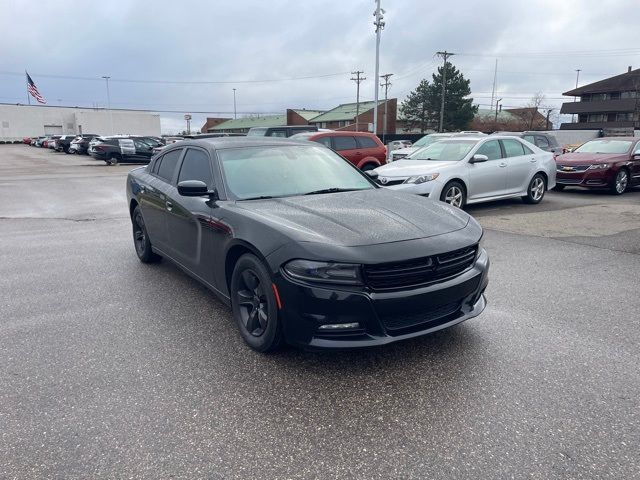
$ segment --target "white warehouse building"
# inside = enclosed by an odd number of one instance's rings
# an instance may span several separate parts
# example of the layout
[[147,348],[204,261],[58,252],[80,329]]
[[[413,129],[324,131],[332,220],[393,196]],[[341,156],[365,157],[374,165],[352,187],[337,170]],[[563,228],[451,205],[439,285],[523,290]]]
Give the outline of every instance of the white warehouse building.
[[25,137],[30,137],[46,135],[98,134],[103,135],[122,134],[160,136],[161,130],[160,115],[152,112],[135,110],[67,107],[13,104],[0,104],[0,140],[8,141],[21,140]]

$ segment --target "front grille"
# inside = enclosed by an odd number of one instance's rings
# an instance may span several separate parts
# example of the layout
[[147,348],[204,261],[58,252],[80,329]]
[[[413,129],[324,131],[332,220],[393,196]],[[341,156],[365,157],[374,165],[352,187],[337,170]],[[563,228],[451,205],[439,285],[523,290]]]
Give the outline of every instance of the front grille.
[[406,157],[408,155],[406,154],[392,154],[392,159],[393,161],[401,159]]
[[556,178],[556,183],[566,185],[575,185],[580,184],[582,183],[582,179],[574,179],[560,178]]
[[405,332],[409,329],[422,329],[434,327],[451,320],[457,315],[462,304],[458,301],[437,307],[431,310],[408,313],[395,313],[379,317],[390,334],[400,334]]
[[472,266],[479,246],[475,245],[443,254],[406,261],[371,265],[363,265],[364,275],[368,286],[375,290],[381,290],[417,286],[460,274]]
[[[575,166],[571,165],[567,166],[568,165],[557,165],[557,171],[559,172],[566,173],[579,172],[583,172],[587,170],[590,166],[591,165],[579,165]],[[572,168],[572,170],[562,170],[566,167]]]
[[404,179],[394,180],[388,180],[385,182],[382,181],[381,178],[378,178],[378,183],[383,186],[388,186],[401,184],[405,181]]

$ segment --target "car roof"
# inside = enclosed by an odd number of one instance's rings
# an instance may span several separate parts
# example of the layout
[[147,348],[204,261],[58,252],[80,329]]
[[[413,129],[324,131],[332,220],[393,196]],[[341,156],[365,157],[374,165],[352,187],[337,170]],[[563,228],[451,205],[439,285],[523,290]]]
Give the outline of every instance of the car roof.
[[636,141],[640,140],[640,137],[628,136],[613,136],[609,137],[604,137],[594,138],[587,141],[602,140],[613,140],[632,141]]
[[180,148],[188,146],[197,146],[217,150],[232,148],[268,146],[290,146],[295,145],[306,146],[310,145],[308,141],[287,138],[261,137],[244,137],[218,137],[202,139],[187,139],[170,145],[166,149]]

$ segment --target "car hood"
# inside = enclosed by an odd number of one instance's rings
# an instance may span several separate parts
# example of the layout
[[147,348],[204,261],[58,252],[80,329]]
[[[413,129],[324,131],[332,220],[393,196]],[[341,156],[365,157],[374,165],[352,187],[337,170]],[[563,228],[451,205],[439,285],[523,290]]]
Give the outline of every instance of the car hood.
[[556,163],[563,165],[581,165],[588,164],[609,163],[619,161],[623,161],[628,158],[626,154],[607,154],[585,153],[573,152],[561,155],[556,158]]
[[408,160],[402,159],[377,168],[374,171],[380,175],[378,176],[393,177],[406,177],[425,174],[439,171],[445,168],[451,167],[459,164],[461,162],[424,160]]
[[371,190],[235,202],[233,209],[241,209],[245,215],[251,215],[257,222],[265,223],[297,241],[317,242],[343,246],[361,246],[403,241],[440,235],[460,230],[469,223],[469,215],[444,203],[434,201],[415,195],[384,189]]

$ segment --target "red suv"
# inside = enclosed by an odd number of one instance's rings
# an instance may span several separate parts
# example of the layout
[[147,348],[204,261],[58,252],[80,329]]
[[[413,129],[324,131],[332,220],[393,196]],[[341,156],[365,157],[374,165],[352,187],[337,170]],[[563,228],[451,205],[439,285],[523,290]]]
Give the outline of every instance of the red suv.
[[386,158],[387,152],[385,147],[375,134],[363,132],[332,131],[328,132],[307,132],[294,135],[290,138],[299,140],[304,139],[316,142],[324,145],[334,150],[353,164],[364,171],[372,170],[386,163]]

